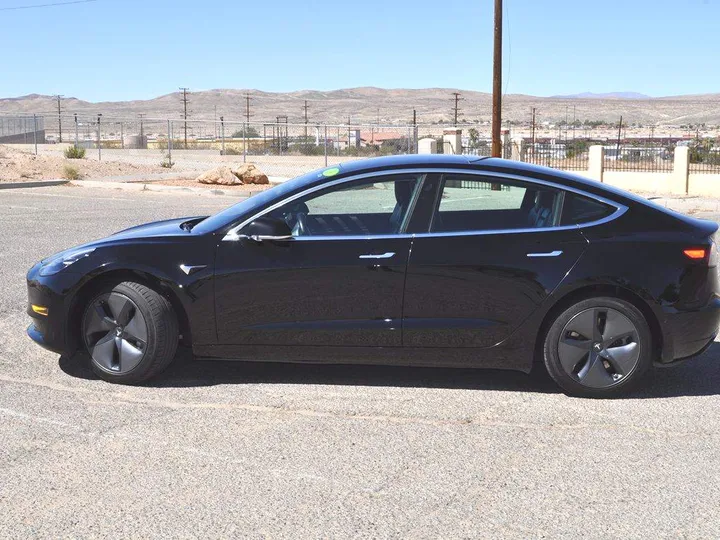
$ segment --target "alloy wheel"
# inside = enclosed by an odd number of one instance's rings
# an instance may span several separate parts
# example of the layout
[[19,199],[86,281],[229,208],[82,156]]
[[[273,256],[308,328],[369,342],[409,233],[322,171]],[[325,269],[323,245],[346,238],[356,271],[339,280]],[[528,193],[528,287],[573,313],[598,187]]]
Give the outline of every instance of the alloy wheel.
[[83,334],[87,349],[94,362],[102,369],[116,373],[127,373],[136,367],[142,359],[147,348],[148,330],[145,319],[136,304],[131,299],[124,295],[116,292],[110,292],[95,298],[90,306],[86,310],[83,323]]
[[582,311],[576,315],[565,325],[559,339],[558,354],[561,365],[566,373],[584,386],[595,388],[606,388],[618,384],[637,367],[640,357],[640,347],[638,330],[631,320],[619,311],[606,307],[598,307]]

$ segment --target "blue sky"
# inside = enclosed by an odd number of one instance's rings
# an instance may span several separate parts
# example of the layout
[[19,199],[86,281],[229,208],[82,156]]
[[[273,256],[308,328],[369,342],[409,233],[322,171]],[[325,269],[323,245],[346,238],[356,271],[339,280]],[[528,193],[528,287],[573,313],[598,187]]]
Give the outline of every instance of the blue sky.
[[[0,0],[0,46],[0,97],[58,93],[93,101],[151,98],[186,86],[194,90],[217,88],[255,88],[267,91],[375,86],[393,88],[451,87],[479,91],[491,90],[492,18],[493,0],[271,0],[100,0],[90,3],[32,9],[11,10],[1,9],[63,0]],[[572,94],[581,92],[635,91],[655,96],[720,92],[719,44],[720,0],[506,0],[505,69],[507,92],[540,95]]]

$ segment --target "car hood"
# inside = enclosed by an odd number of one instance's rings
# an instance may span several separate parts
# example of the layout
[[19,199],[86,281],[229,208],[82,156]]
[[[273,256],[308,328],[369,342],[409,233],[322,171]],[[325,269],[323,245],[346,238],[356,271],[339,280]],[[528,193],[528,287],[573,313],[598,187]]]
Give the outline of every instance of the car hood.
[[113,240],[118,239],[143,238],[165,236],[185,235],[189,232],[181,227],[182,224],[187,222],[194,223],[206,218],[208,216],[196,216],[192,217],[188,217],[157,221],[132,227],[117,232],[107,238]]
[[195,216],[158,221],[136,226],[119,231],[107,237],[85,243],[62,251],[54,254],[40,261],[44,264],[63,257],[80,250],[102,247],[113,243],[136,239],[144,239],[175,236],[185,236],[191,234],[191,231],[181,228],[182,224],[188,222],[198,222],[206,218],[206,216]]

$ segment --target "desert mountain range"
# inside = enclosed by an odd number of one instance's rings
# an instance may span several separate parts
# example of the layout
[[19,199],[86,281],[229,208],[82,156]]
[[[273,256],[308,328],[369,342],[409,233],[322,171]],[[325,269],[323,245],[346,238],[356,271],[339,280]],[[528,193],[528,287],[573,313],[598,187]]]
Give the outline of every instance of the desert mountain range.
[[[452,92],[461,92],[459,119],[469,122],[485,122],[491,119],[491,95],[487,93],[447,88],[407,89],[387,89],[371,87],[363,87],[326,91],[306,90],[284,93],[239,89],[220,89],[190,92],[189,97],[190,120],[212,120],[217,112],[228,120],[242,121],[245,116],[245,94],[251,95],[251,122],[269,122],[287,114],[289,123],[303,123],[303,105],[307,99],[309,122],[345,124],[349,116],[353,123],[405,124],[411,122],[413,109],[417,111],[417,123],[452,122],[454,100]],[[602,120],[615,123],[622,114],[625,122],[645,125],[672,126],[691,124],[720,125],[720,94],[689,95],[653,98],[632,92],[618,92],[607,94],[584,93],[566,96],[544,97],[516,94],[504,96],[503,119],[529,123],[532,107],[537,108],[537,122],[557,122],[575,116],[579,120]],[[151,118],[181,118],[182,106],[181,93],[175,92],[152,99],[95,103],[71,97],[63,98],[62,107],[65,114],[93,115],[100,113],[107,117],[133,118],[142,113]],[[0,114],[27,113],[56,114],[56,102],[52,96],[32,94],[26,96],[0,99]]]

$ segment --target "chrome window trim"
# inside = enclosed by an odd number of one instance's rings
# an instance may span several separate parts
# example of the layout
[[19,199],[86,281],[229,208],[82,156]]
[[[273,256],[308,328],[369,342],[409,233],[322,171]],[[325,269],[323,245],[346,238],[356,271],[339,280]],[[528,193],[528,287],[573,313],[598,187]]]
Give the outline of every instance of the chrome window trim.
[[242,236],[238,232],[252,221],[287,203],[320,190],[345,183],[380,176],[388,176],[398,174],[464,174],[485,177],[503,179],[544,186],[577,194],[614,207],[616,211],[602,219],[580,224],[534,228],[478,230],[443,232],[409,233],[380,235],[339,235],[296,237],[292,241],[325,240],[366,240],[396,238],[412,238],[485,235],[492,234],[517,234],[582,229],[601,225],[617,219],[627,212],[628,207],[613,200],[572,187],[548,181],[510,173],[467,169],[418,167],[420,168],[394,169],[369,173],[362,173],[314,186],[282,200],[258,212],[232,229],[223,237],[222,241],[238,241]]

